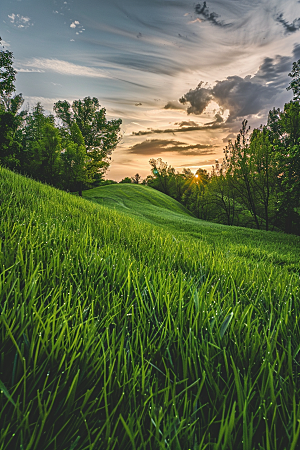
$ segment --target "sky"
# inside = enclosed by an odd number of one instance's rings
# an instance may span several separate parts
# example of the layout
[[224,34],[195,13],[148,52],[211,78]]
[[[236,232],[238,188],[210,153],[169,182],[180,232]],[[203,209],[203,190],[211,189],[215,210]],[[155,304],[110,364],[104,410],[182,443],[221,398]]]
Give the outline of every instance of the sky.
[[144,179],[150,172],[149,158],[161,158],[180,172],[184,166],[194,172],[200,167],[210,170],[216,159],[222,160],[224,148],[230,139],[234,140],[245,117],[252,129],[266,123],[268,111],[274,107],[281,108],[292,99],[292,92],[285,90],[291,80],[288,76],[293,62],[300,59],[300,0],[211,0],[199,2],[183,0],[0,0],[0,35],[6,48],[14,53],[14,66],[17,71],[16,89],[25,99],[25,105],[30,108],[40,101],[48,113],[52,112],[55,101],[82,99],[86,96],[97,97],[106,109],[108,119],[122,118],[122,139],[113,153],[110,167],[105,177],[119,181],[125,177],[139,173]]

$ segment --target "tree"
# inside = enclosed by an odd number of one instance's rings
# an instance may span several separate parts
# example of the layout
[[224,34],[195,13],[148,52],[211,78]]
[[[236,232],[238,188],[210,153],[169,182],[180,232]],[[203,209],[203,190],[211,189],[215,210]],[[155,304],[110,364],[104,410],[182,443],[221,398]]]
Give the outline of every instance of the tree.
[[204,169],[199,168],[193,176],[192,178],[189,178],[189,183],[187,188],[186,188],[182,197],[182,201],[187,208],[194,213],[196,217],[207,220],[208,210],[208,204],[206,196],[207,191],[206,187],[209,182],[209,177],[208,172]]
[[82,196],[83,187],[92,181],[87,167],[88,163],[88,155],[87,155],[82,134],[76,122],[73,122],[70,129],[71,134],[65,148],[61,153],[63,186],[73,192],[78,190],[79,196]]
[[132,183],[135,184],[139,184],[141,179],[141,177],[138,173],[134,175],[131,179]]
[[132,179],[130,177],[126,177],[119,182],[122,184],[128,184],[132,183]]
[[248,135],[250,127],[247,127],[247,120],[243,120],[241,129],[234,143],[234,145],[230,140],[228,145],[225,149],[225,158],[229,180],[232,185],[232,188],[237,192],[239,201],[246,207],[252,216],[258,229],[260,229],[260,223],[257,209],[256,194],[254,187],[249,154],[249,135]]
[[32,109],[31,112],[27,112],[21,131],[18,138],[21,144],[20,161],[20,169],[22,172],[32,176],[35,178],[40,179],[40,167],[42,163],[41,156],[39,153],[39,142],[44,138],[44,127],[47,123],[55,127],[53,115],[47,116],[45,114],[45,110],[39,101]]
[[[14,85],[16,77],[16,71],[13,67],[13,53],[7,50],[1,50],[0,53],[0,102],[1,104],[5,103],[5,99],[10,96],[15,90],[15,85]],[[0,47],[2,44],[2,40],[0,36]]]
[[236,193],[230,181],[230,177],[227,171],[227,167],[225,157],[220,165],[218,160],[216,160],[216,165],[213,169],[211,175],[209,187],[209,193],[211,200],[213,213],[213,217],[219,222],[224,223],[228,225],[234,225],[235,223],[237,209],[236,208]]
[[58,185],[59,184],[61,156],[61,138],[58,130],[50,123],[45,123],[41,130],[42,138],[33,144],[33,150],[35,154],[36,168],[38,172],[37,178],[44,182],[54,185]]
[[295,101],[299,101],[300,99],[300,58],[298,61],[293,63],[292,70],[288,75],[288,76],[292,78],[292,80],[287,88],[287,90],[292,90],[294,95],[293,100]]
[[284,111],[276,110],[269,111],[268,126],[271,141],[274,148],[274,156],[276,163],[276,185],[278,193],[278,198],[277,203],[279,226],[287,232],[291,232],[294,230],[299,230],[299,225],[296,224],[299,222],[299,216],[294,209],[300,206],[300,105],[298,101],[292,101],[284,105]]
[[88,156],[88,170],[92,178],[98,173],[102,176],[110,165],[110,155],[117,145],[121,138],[120,133],[121,119],[112,120],[108,121],[106,117],[106,109],[101,107],[97,98],[86,97],[82,100],[75,100],[71,105],[67,100],[59,101],[54,104],[54,110],[57,116],[62,122],[65,132],[70,133],[71,127],[73,123],[77,124],[82,134]]
[[[15,85],[16,71],[13,67],[13,53],[6,50],[0,50],[0,162],[10,168],[15,169],[20,167],[20,156],[21,146],[18,140],[18,135],[17,133],[27,112],[18,112],[23,103],[22,94],[12,96],[13,92],[15,92]],[[0,47],[2,42],[0,37]]]
[[16,131],[18,127],[18,122],[16,118],[13,113],[4,111],[0,111],[0,163],[5,166],[11,169],[15,169],[19,168],[20,164],[20,156],[21,146],[16,139]]
[[152,176],[147,180],[148,185],[170,196],[169,183],[170,176],[172,176],[175,170],[165,162],[164,163],[160,157],[156,160],[153,158],[148,161],[151,167]]
[[276,168],[274,149],[269,139],[269,135],[267,127],[263,127],[260,129],[254,129],[250,141],[249,151],[250,175],[252,179],[252,183],[255,193],[256,208],[260,217],[264,218],[265,222],[265,228],[268,232],[270,224],[270,220],[275,220],[276,186]]

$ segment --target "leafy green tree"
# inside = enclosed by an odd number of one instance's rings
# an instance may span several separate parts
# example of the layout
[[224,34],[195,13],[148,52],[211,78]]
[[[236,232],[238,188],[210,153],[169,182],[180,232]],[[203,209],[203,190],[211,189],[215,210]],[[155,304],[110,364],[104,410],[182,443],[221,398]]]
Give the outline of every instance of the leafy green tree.
[[54,110],[57,116],[62,122],[65,131],[70,132],[71,127],[74,122],[77,124],[83,136],[88,156],[88,167],[89,174],[95,178],[97,173],[103,175],[110,164],[110,155],[121,139],[120,133],[121,119],[112,120],[108,121],[106,117],[106,109],[101,107],[97,98],[86,97],[82,100],[75,100],[71,105],[67,100],[59,101],[54,104]]
[[292,78],[292,80],[287,88],[287,90],[292,90],[294,95],[293,100],[295,101],[299,101],[300,99],[300,58],[298,61],[293,63],[292,70],[288,75],[288,76]]
[[36,177],[37,178],[42,181],[56,186],[60,186],[61,164],[61,138],[58,130],[50,123],[45,123],[41,130],[42,137],[38,141],[34,141],[32,149],[33,149],[35,165],[34,170]]
[[207,171],[201,168],[200,167],[192,178],[189,178],[189,185],[185,190],[182,199],[183,204],[197,217],[206,220],[208,219],[208,214],[209,204],[207,194],[207,186],[209,182],[209,176]]
[[277,199],[276,192],[276,166],[274,149],[269,139],[269,135],[267,127],[264,127],[260,129],[254,129],[250,141],[249,152],[250,174],[252,179],[252,183],[255,194],[256,208],[259,216],[263,218],[265,222],[265,228],[268,232],[270,225],[270,221],[274,222],[276,214],[276,203]]
[[20,143],[16,140],[16,133],[18,126],[18,121],[13,113],[4,111],[0,111],[0,163],[5,166],[11,169],[18,169],[20,165],[20,157],[21,147]]
[[[15,85],[16,71],[13,67],[13,53],[6,50],[0,50],[0,162],[9,168],[14,169],[20,169],[20,158],[21,146],[18,140],[18,131],[22,124],[26,112],[19,112],[23,102],[22,94],[14,95],[15,89]],[[0,37],[0,47],[2,40]]]
[[292,101],[284,105],[284,111],[276,110],[269,111],[268,126],[271,141],[274,148],[276,164],[276,180],[278,195],[277,210],[278,208],[278,225],[287,232],[291,232],[295,230],[300,231],[299,223],[300,219],[295,209],[300,206],[300,105],[298,101]]
[[[15,91],[15,87],[16,71],[13,67],[13,53],[7,50],[1,50],[0,53],[0,104],[5,104],[5,99],[10,96]],[[4,48],[2,45],[2,40],[0,36],[0,45]]]
[[88,157],[84,143],[83,135],[75,121],[71,126],[69,139],[67,141],[64,149],[61,154],[62,168],[62,178],[63,186],[71,192],[78,191],[79,195],[82,196],[82,189],[92,181],[89,172],[87,168],[88,164]]
[[41,156],[39,153],[39,142],[44,138],[44,128],[47,123],[54,127],[54,115],[46,116],[45,114],[45,110],[39,101],[32,109],[31,112],[27,112],[21,129],[18,138],[21,145],[20,159],[22,172],[32,176],[37,179],[40,179],[40,166],[42,163]]
[[161,158],[155,159],[153,158],[149,160],[152,176],[148,177],[147,182],[148,185],[170,196],[170,188],[169,184],[170,178],[174,173],[174,169],[165,162],[163,162]]
[[128,184],[132,183],[132,181],[131,177],[127,177],[123,178],[120,182],[122,184]]
[[210,200],[211,204],[212,216],[217,222],[223,223],[229,225],[235,225],[237,218],[236,193],[231,183],[230,176],[227,171],[226,162],[224,158],[221,165],[216,160],[216,166],[213,168],[210,180],[209,189]]
[[260,229],[260,222],[257,208],[256,193],[253,178],[253,176],[249,154],[249,135],[248,135],[250,127],[247,127],[247,120],[243,120],[241,129],[234,143],[233,144],[230,140],[228,145],[225,149],[225,158],[228,176],[228,180],[231,184],[231,189],[235,190],[237,194],[239,202],[245,206],[252,216],[258,229]]

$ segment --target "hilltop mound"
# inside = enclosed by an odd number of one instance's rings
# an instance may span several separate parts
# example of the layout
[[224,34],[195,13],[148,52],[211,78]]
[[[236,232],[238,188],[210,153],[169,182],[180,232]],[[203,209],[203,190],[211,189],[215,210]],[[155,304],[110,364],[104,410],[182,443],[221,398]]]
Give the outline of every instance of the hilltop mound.
[[84,192],[84,198],[115,209],[122,212],[145,218],[150,221],[156,223],[164,222],[170,218],[170,213],[179,219],[180,218],[194,217],[186,208],[174,199],[168,196],[163,193],[146,186],[131,184],[115,184],[96,188]]

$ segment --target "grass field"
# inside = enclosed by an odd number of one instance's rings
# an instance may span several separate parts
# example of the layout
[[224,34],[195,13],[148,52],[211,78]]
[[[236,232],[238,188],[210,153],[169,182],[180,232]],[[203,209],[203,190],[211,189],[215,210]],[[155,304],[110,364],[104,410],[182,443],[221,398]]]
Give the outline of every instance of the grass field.
[[157,192],[142,186],[115,185],[94,189],[85,193],[88,201],[43,185],[0,168],[0,390],[0,450],[13,449],[33,450],[126,449],[296,450],[300,442],[300,327],[299,323],[300,289],[300,237],[210,224],[193,218],[181,205]]

